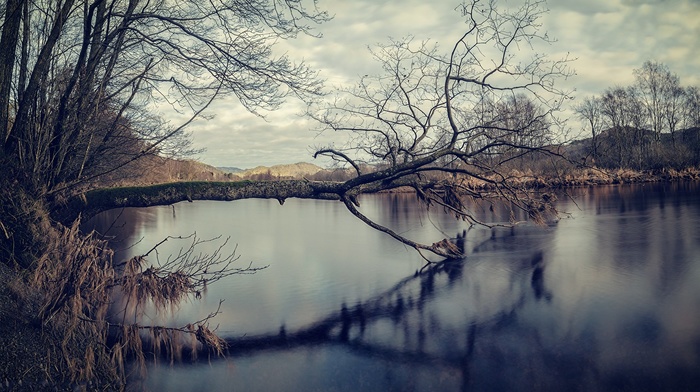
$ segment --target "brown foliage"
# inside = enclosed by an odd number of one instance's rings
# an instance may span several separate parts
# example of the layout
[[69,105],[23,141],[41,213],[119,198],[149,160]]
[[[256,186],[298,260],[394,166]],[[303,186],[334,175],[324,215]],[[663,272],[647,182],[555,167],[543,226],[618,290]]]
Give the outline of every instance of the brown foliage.
[[[179,328],[142,325],[144,310],[148,304],[159,312],[174,311],[183,300],[191,297],[200,298],[206,289],[207,284],[233,274],[254,272],[259,269],[250,267],[234,268],[231,264],[237,260],[235,253],[221,255],[226,241],[212,254],[206,255],[195,253],[196,247],[206,242],[195,237],[169,237],[157,244],[147,253],[118,264],[112,262],[113,253],[105,240],[97,238],[95,233],[85,234],[80,232],[78,219],[71,227],[52,228],[49,232],[48,245],[35,270],[33,283],[43,297],[39,314],[44,325],[60,342],[61,367],[71,382],[108,380],[115,385],[122,385],[127,378],[126,361],[134,362],[136,371],[144,373],[147,354],[156,359],[163,355],[173,361],[181,359],[185,346],[194,360],[200,350],[217,355],[225,354],[226,344],[208,326],[208,321],[219,313],[218,309],[203,319]],[[161,264],[157,257],[155,263],[150,263],[147,256],[163,243],[170,239],[191,240],[190,245],[173,258]]]

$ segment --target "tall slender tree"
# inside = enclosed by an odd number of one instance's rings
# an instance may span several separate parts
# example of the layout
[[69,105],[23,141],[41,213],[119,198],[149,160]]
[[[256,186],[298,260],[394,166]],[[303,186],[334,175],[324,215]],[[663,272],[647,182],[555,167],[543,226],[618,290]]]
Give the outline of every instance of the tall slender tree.
[[591,132],[591,152],[594,163],[598,158],[598,136],[603,129],[605,123],[603,118],[601,98],[595,97],[586,97],[583,101],[577,104],[574,109],[580,119],[586,122],[590,132]]
[[653,61],[646,61],[641,68],[633,70],[636,82],[635,86],[639,93],[639,97],[645,110],[649,125],[655,136],[654,141],[659,142],[661,137],[661,133],[668,131],[673,133],[677,124],[678,118],[677,111],[680,94],[680,84],[678,76],[671,73],[667,65]]
[[700,88],[697,86],[690,86],[685,88],[683,108],[684,108],[683,115],[683,125],[688,129],[700,127]]

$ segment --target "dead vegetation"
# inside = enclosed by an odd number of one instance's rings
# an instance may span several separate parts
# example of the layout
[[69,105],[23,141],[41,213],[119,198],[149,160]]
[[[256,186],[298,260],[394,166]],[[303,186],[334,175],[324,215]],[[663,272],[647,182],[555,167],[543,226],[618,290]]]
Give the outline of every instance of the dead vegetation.
[[[183,301],[200,299],[205,293],[208,285],[232,274],[253,273],[260,269],[249,265],[238,268],[233,265],[239,259],[235,252],[223,253],[228,241],[224,240],[211,254],[202,254],[198,250],[202,244],[221,239],[202,240],[194,235],[183,237],[168,237],[143,254],[119,263],[114,263],[113,254],[106,240],[99,238],[96,233],[82,234],[77,220],[71,227],[58,226],[49,232],[48,245],[43,255],[38,259],[31,284],[41,295],[39,317],[43,327],[57,343],[55,365],[67,379],[49,381],[53,384],[94,382],[98,379],[102,386],[123,387],[130,371],[143,375],[147,359],[159,360],[166,357],[171,362],[187,359],[196,359],[199,353],[210,355],[224,355],[227,346],[209,326],[209,321],[219,313],[218,308],[204,318],[181,327],[166,327],[144,323],[147,308],[163,315],[176,310]],[[185,241],[188,245],[166,260],[160,260],[157,248],[167,241]]]

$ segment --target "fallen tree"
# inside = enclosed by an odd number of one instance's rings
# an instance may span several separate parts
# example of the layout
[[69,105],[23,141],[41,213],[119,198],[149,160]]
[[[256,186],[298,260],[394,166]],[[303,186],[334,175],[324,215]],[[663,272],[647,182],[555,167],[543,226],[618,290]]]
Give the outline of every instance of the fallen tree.
[[[106,210],[133,207],[147,207],[172,204],[185,201],[206,200],[229,201],[254,198],[278,200],[281,205],[288,198],[335,200],[343,202],[351,213],[372,227],[387,234],[419,251],[428,251],[442,257],[451,258],[462,257],[461,252],[446,239],[429,245],[418,243],[374,222],[361,213],[358,195],[393,190],[400,188],[415,192],[418,198],[430,206],[435,204],[446,212],[473,224],[490,225],[476,219],[465,207],[465,203],[479,199],[491,203],[510,199],[499,189],[499,181],[489,180],[472,189],[468,188],[465,182],[455,183],[454,179],[428,179],[417,176],[396,176],[396,168],[360,176],[345,182],[325,182],[302,180],[218,182],[182,182],[140,187],[110,188],[93,190],[72,198],[63,208],[56,210],[55,218],[64,222],[72,222],[79,216],[86,219]],[[512,217],[519,208],[537,223],[556,217],[555,198],[551,193],[525,188],[517,188],[511,183],[506,185],[516,198],[509,204]]]
[[352,186],[347,183],[317,182],[302,180],[290,180],[288,181],[264,181],[175,183],[143,187],[117,188],[94,190],[75,198],[64,208],[57,211],[58,220],[71,221],[79,214],[88,217],[109,209],[132,207],[146,207],[160,205],[169,205],[181,201],[208,200],[229,201],[252,198],[277,199],[282,205],[287,198],[295,198],[343,201],[352,213],[371,226],[418,250],[426,250],[444,257],[458,257],[462,254],[446,240],[430,245],[420,244],[402,236],[385,227],[375,223],[363,215],[358,209],[360,205],[357,196],[362,193],[370,193],[405,186],[416,186],[416,182],[406,181],[396,181],[390,185],[368,183]]

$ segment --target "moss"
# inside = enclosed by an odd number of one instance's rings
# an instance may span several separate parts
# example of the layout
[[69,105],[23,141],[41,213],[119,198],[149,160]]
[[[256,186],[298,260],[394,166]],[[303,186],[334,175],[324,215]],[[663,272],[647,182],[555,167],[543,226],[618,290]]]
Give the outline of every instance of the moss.
[[252,185],[264,183],[259,181],[244,180],[232,182],[206,182],[208,181],[166,183],[147,186],[138,186],[103,188],[89,191],[84,194],[72,198],[60,208],[53,208],[52,218],[69,226],[81,213],[83,218],[90,217],[102,211],[113,208],[130,207],[141,207],[174,203],[187,200],[231,200],[230,194],[236,191]]
[[168,190],[169,189],[197,191],[220,188],[233,188],[231,189],[241,188],[253,184],[254,181],[244,180],[233,182],[207,182],[203,181],[191,182],[179,182],[159,184],[147,186],[141,186],[106,188],[89,191],[85,195],[88,200],[98,200],[106,198],[111,198],[128,197],[135,194],[156,195]]

